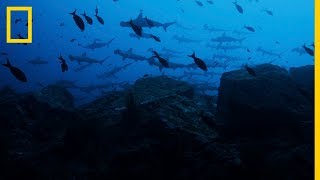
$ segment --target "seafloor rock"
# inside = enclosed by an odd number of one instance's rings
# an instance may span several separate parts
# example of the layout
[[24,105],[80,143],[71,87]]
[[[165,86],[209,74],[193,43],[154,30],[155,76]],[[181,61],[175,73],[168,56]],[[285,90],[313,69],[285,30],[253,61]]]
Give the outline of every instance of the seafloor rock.
[[[191,86],[186,83],[178,81],[165,77],[139,79],[128,92],[114,92],[109,95],[81,108],[79,112],[83,117],[87,117],[80,127],[75,128],[67,137],[69,143],[79,142],[70,146],[74,148],[71,152],[90,146],[101,147],[98,162],[99,166],[106,168],[100,170],[104,176],[113,179],[141,178],[146,179],[209,179],[221,177],[229,178],[236,177],[241,172],[242,164],[236,146],[233,144],[224,143],[215,129],[215,119],[213,115],[214,109],[211,112],[203,110],[206,103],[196,104]],[[89,156],[97,156],[97,151],[93,151]],[[85,160],[78,156],[74,158]],[[92,132],[90,134],[82,132]],[[96,123],[93,127],[92,122]]]
[[21,95],[15,94],[15,95],[5,99],[5,100],[1,98],[0,107],[0,165],[7,168],[1,168],[0,173],[0,179],[45,179],[47,171],[49,170],[53,172],[55,168],[57,168],[56,158],[58,157],[62,158],[59,151],[63,148],[64,135],[69,125],[74,124],[74,114],[68,111],[51,107],[49,104],[38,101],[33,95],[29,94]]
[[290,74],[291,76],[298,85],[302,88],[306,90],[311,98],[314,99],[314,65],[308,65],[306,66],[290,68]]
[[[255,136],[277,136],[286,134],[292,137],[302,137],[305,135],[301,126],[310,125],[312,128],[313,116],[313,102],[305,91],[298,86],[285,69],[269,64],[264,64],[253,68],[256,72],[257,76],[251,76],[245,69],[224,73],[221,79],[221,84],[218,99],[218,107],[217,109],[219,116],[223,118],[228,130],[235,135],[250,135],[255,134]],[[306,138],[310,139],[312,134],[309,132]],[[311,132],[311,129],[307,129]]]
[[[298,176],[302,179],[310,179],[312,168],[311,145],[300,139],[290,137],[286,139],[288,133],[266,136],[259,140],[251,130],[244,139],[230,138],[224,135],[224,130],[233,129],[228,126],[222,129],[215,115],[216,102],[214,97],[194,95],[192,86],[166,77],[141,78],[127,91],[113,92],[77,109],[65,110],[61,103],[60,94],[65,91],[56,89],[44,90],[44,94],[55,94],[60,103],[56,106],[56,100],[44,101],[33,95],[19,95],[9,90],[0,91],[4,95],[0,99],[0,165],[7,168],[0,168],[0,179],[67,179],[182,179],[186,180],[201,179],[275,179]],[[253,78],[240,71],[239,76],[232,76],[240,83],[245,76],[251,82]],[[276,74],[285,76],[281,69],[271,66]],[[222,87],[220,94],[232,92]],[[268,80],[272,82],[274,78],[278,81],[282,79],[276,76]],[[235,117],[234,121],[241,121],[243,117]],[[237,128],[247,128],[247,122]],[[228,112],[240,113],[231,108]],[[260,86],[259,81],[254,80],[256,86]],[[257,70],[258,77],[264,72]],[[257,102],[256,107],[265,107]],[[292,110],[288,112],[297,115],[296,111]],[[245,88],[241,85],[234,89]],[[248,100],[252,105],[255,100]],[[219,97],[219,105],[223,104]],[[251,108],[246,112],[252,112]],[[279,166],[273,164],[278,162]]]
[[66,109],[72,109],[74,106],[74,98],[73,96],[67,89],[60,86],[54,85],[49,85],[41,90],[40,92],[36,93],[36,98],[40,101],[45,102],[51,105],[52,107]]
[[254,67],[257,76],[251,76],[245,69],[224,73],[221,79],[221,86],[219,91],[217,113],[218,125],[227,136],[238,145],[241,159],[243,163],[250,172],[247,178],[252,179],[313,179],[313,138],[314,134],[313,127],[313,101],[309,95],[301,86],[294,81],[286,70],[277,66],[266,64]]
[[217,179],[234,179],[242,173],[242,163],[237,149],[237,145],[225,143],[216,130],[215,125],[214,110],[206,111],[215,105],[203,100],[199,104],[194,96],[192,89],[188,84],[165,77],[139,79],[130,91],[122,92],[113,92],[108,95],[80,108],[76,112],[72,112],[53,107],[48,104],[38,100],[31,95],[19,97],[1,104],[2,110],[0,114],[2,135],[0,139],[3,153],[0,158],[7,161],[0,161],[7,168],[3,179],[117,179]]

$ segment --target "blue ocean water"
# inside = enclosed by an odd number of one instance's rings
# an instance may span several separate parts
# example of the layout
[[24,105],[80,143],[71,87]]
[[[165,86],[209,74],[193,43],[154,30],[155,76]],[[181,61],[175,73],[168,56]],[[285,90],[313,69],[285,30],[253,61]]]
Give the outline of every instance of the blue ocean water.
[[[189,64],[193,63],[193,59],[187,56],[193,52],[207,63],[217,62],[228,65],[226,69],[221,67],[209,68],[208,72],[217,72],[215,76],[211,77],[199,76],[185,79],[191,83],[205,82],[218,86],[221,73],[241,68],[246,64],[250,66],[270,62],[287,68],[315,63],[313,57],[305,53],[301,55],[291,50],[295,48],[301,48],[305,43],[308,47],[314,40],[314,1],[310,0],[279,1],[271,0],[238,0],[237,4],[243,8],[243,15],[237,10],[233,0],[215,1],[211,4],[205,0],[199,0],[203,6],[193,0],[161,0],[156,1],[138,0],[120,0],[115,2],[111,0],[81,1],[60,1],[2,0],[0,4],[0,53],[4,52],[9,55],[1,55],[0,62],[5,63],[7,57],[13,65],[23,70],[28,79],[28,83],[21,83],[4,67],[0,67],[0,87],[9,86],[19,92],[34,91],[46,85],[63,80],[73,81],[78,86],[82,87],[127,82],[132,83],[146,74],[154,76],[163,74],[175,77],[183,76],[185,72],[205,73],[200,69],[192,69],[184,68],[176,69],[164,68],[161,72],[157,66],[150,65],[145,61],[133,61],[129,59],[124,60],[113,52],[117,49],[125,51],[132,48],[134,53],[142,56],[149,57],[154,56],[148,49],[152,48],[161,54],[164,47],[181,53],[176,56],[167,59],[169,63]],[[5,12],[7,6],[33,6],[33,43],[28,45],[16,44],[6,44]],[[152,39],[139,39],[128,36],[134,32],[131,27],[120,27],[120,22],[137,18],[142,11],[144,17],[162,23],[177,22],[166,30],[162,28],[143,28],[143,32],[152,34],[160,38],[162,42],[157,42]],[[85,53],[89,57],[99,60],[111,57],[102,64],[95,64],[79,72],[73,71],[80,66],[77,62],[69,60],[69,55],[81,56]],[[19,33],[26,37],[26,13],[12,13],[12,33],[15,38]],[[93,20],[93,25],[88,25],[85,21],[85,28],[83,32],[77,27],[71,14],[75,9],[79,15],[85,11]],[[70,91],[79,99],[85,96],[87,101],[101,95],[101,89],[87,93],[78,88],[74,88]],[[236,38],[246,38],[242,43],[234,43],[220,44],[210,40],[224,35]],[[93,50],[81,47],[94,42],[97,38],[102,42],[107,42],[114,38],[109,47],[105,47]],[[131,62],[135,62],[112,76],[102,79],[97,78],[98,75]],[[62,73],[58,58],[61,54],[65,58],[70,70]],[[49,62],[44,65],[33,65],[27,62],[38,57]],[[100,24],[94,16],[96,7],[99,9],[99,14],[105,21],[104,25]],[[183,42],[179,43],[173,36],[183,37],[197,41],[192,43]],[[235,46],[242,46],[238,49],[225,51],[217,48],[219,45],[228,47]],[[221,59],[213,58],[213,55],[225,55],[236,57],[235,59]],[[226,31],[210,32],[205,30],[205,25]],[[281,57],[260,53],[259,47],[269,52],[281,55]],[[255,29],[255,33],[249,31],[243,26],[249,26]],[[113,90],[115,87],[105,88],[105,91]],[[21,22],[15,23],[14,20],[21,18]],[[217,47],[209,49],[208,44]],[[268,14],[266,10],[271,11],[272,15]],[[245,33],[240,35],[238,31]]]

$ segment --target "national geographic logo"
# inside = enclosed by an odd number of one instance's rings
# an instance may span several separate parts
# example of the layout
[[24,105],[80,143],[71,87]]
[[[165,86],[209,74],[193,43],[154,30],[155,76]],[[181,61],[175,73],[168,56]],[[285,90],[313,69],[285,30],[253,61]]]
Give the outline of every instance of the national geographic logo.
[[[24,6],[8,6],[7,9],[6,18],[7,16],[6,22],[7,42],[7,43],[16,44],[22,44],[20,43],[28,44],[32,43],[32,30],[33,26],[32,21],[32,7]],[[25,39],[12,39],[11,34],[11,16],[12,12],[16,12],[18,11],[27,12],[28,16],[28,37]]]

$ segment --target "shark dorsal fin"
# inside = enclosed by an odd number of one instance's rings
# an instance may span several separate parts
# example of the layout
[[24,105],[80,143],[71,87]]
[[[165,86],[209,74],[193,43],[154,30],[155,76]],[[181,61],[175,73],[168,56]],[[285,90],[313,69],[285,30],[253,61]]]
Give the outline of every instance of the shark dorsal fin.
[[143,19],[143,10],[140,10],[140,12],[137,18],[138,19]]

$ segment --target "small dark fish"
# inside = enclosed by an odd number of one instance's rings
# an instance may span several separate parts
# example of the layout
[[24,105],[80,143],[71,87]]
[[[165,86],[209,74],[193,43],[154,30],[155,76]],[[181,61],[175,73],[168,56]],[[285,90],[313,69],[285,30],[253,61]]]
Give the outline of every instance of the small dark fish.
[[244,29],[245,27],[248,31],[255,32],[255,29],[252,27],[248,26],[244,26]]
[[70,40],[70,42],[75,42],[77,40],[73,38],[73,39]]
[[213,4],[213,1],[211,0],[207,0],[208,5],[209,4]]
[[314,56],[314,50],[311,49],[305,45],[302,46],[305,50],[310,56]]
[[279,44],[281,43],[277,41],[274,43]]
[[238,4],[237,4],[236,0],[235,2],[233,2],[237,10],[240,14],[244,14],[242,13],[244,12],[242,7]]
[[80,15],[84,16],[88,24],[91,25],[93,24],[93,21],[91,17],[87,16],[85,12],[84,13]]
[[102,18],[98,15],[99,11],[97,7],[96,8],[95,10],[96,14],[95,16],[100,24],[104,25],[104,21],[103,18]]
[[162,66],[166,67],[164,68],[169,68],[169,66],[168,61],[161,57],[160,56],[156,51],[153,51],[153,52],[155,56],[154,57],[158,59]]
[[8,58],[7,59],[7,63],[5,64],[1,64],[4,66],[10,69],[10,72],[14,75],[16,79],[22,82],[27,82],[27,79],[23,71],[16,67],[13,67],[10,62]]
[[161,42],[160,38],[156,36],[152,35],[151,36],[155,41],[160,42]]
[[100,24],[104,25],[104,21],[100,16],[96,15],[95,15]]
[[129,22],[131,27],[136,34],[141,37],[142,35],[142,28],[139,26],[135,25],[133,21],[132,20],[131,18],[130,22]]
[[60,27],[63,27],[64,25],[63,21],[62,23],[59,24]]
[[251,52],[250,49],[247,49],[247,52]]
[[197,5],[203,7],[203,3],[199,1],[195,1]]
[[273,12],[269,10],[264,10],[264,13],[265,11],[268,15],[273,16]]
[[253,76],[257,76],[255,71],[252,67],[251,69],[248,65],[245,65],[246,70],[249,74]]
[[22,22],[22,18],[17,19],[15,20],[15,24],[20,23],[18,22]]
[[1,52],[3,53],[0,53],[0,55],[7,56],[9,55],[5,52]]
[[199,58],[196,57],[195,53],[194,51],[192,55],[187,55],[192,58],[193,58],[195,63],[196,63],[198,67],[204,71],[207,71],[208,70],[207,66],[204,61]]
[[150,76],[148,75],[150,74],[146,74],[142,77],[146,77],[145,78]]
[[82,30],[80,31],[84,31],[85,30],[85,26],[84,22],[81,17],[76,14],[76,9],[74,12],[70,13],[69,14],[73,16],[73,18],[76,24],[79,28],[80,29]]
[[60,55],[61,56],[57,59],[59,59],[61,64],[61,68],[62,72],[64,72],[68,71],[68,65],[66,64],[66,60]]

